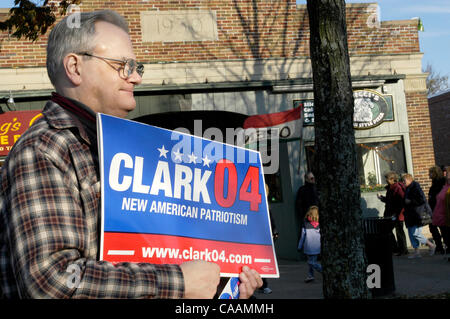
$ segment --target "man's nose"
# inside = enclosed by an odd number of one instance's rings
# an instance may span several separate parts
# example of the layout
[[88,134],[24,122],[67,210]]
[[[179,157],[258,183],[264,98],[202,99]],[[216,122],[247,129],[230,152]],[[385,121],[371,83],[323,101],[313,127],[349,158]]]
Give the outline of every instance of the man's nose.
[[127,80],[135,85],[137,85],[141,84],[142,80],[142,77],[138,74],[136,68]]

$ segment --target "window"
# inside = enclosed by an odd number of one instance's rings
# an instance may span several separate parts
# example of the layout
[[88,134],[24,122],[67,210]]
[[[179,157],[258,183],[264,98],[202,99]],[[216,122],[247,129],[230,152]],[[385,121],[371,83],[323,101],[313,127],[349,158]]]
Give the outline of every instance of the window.
[[385,173],[389,171],[394,171],[400,175],[406,171],[406,165],[403,141],[401,140],[389,140],[391,141],[386,141],[370,143],[357,143],[358,167],[359,179],[362,191],[378,190],[386,185],[384,178]]
[[279,170],[274,174],[265,174],[265,181],[269,188],[268,201],[270,203],[279,203],[283,202],[282,191],[280,170]]
[[314,145],[306,145],[305,148],[306,152],[307,170],[305,171],[309,172],[310,171],[314,173],[315,175],[315,168],[314,164],[315,160],[315,152]]
[[[403,141],[400,139],[396,140],[391,140],[376,142],[364,143],[358,142],[356,143],[358,167],[358,176],[362,191],[373,191],[384,190],[385,183],[384,174],[389,171],[395,171],[399,176],[407,171],[406,168],[406,162]],[[315,151],[313,145],[305,146],[307,165],[307,171],[314,171]]]

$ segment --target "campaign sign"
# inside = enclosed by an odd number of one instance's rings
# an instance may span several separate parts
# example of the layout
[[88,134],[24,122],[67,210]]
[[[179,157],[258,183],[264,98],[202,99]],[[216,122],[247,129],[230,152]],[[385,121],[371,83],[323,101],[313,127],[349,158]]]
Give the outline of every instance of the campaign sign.
[[280,277],[274,250],[261,160],[259,152],[190,135],[101,114],[97,116],[102,190],[102,216],[101,259],[115,263],[122,262],[142,262],[162,264],[179,264],[186,261],[199,259],[217,263],[221,269],[221,275],[226,277],[237,276],[245,264],[256,270],[264,277]]
[[219,299],[238,299],[240,294],[239,291],[239,286],[240,282],[238,278],[236,277],[231,277],[228,281],[225,287],[219,296]]

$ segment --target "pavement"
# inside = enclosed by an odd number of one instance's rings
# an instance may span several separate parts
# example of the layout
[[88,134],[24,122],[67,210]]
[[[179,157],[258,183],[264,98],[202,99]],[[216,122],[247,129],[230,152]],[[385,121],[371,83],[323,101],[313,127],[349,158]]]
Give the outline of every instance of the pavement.
[[[446,298],[450,297],[450,263],[448,260],[449,255],[437,254],[429,257],[428,248],[420,248],[422,257],[417,259],[408,259],[408,256],[393,256],[393,260],[395,291],[392,293],[376,297],[377,298],[418,298],[428,296],[438,296],[446,293]],[[278,260],[280,274],[280,278],[268,279],[268,286],[274,291],[270,294],[256,293],[257,299],[323,299],[322,280],[322,276],[316,273],[314,282],[307,283],[303,282],[307,274],[308,266],[306,261]]]

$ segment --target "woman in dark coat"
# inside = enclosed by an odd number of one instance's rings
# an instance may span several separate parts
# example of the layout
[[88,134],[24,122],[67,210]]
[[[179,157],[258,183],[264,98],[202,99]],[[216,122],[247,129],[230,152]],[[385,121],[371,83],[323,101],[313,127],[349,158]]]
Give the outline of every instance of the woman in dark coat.
[[385,205],[384,218],[393,218],[397,241],[392,233],[392,246],[394,252],[397,256],[409,254],[408,253],[405,234],[403,228],[404,217],[403,212],[405,186],[400,182],[398,180],[398,174],[394,172],[389,172],[384,175],[387,183],[386,188],[386,196],[382,196],[378,195],[378,197]]
[[430,255],[434,254],[436,247],[433,243],[426,239],[422,233],[422,225],[420,217],[415,208],[425,203],[426,199],[420,184],[416,182],[411,174],[405,174],[403,177],[406,186],[405,197],[405,211],[404,209],[405,222],[411,243],[414,249],[414,254],[409,256],[408,258],[420,258],[421,256],[419,252],[419,244],[423,244],[428,246],[430,251]]
[[[439,166],[434,166],[429,169],[429,176],[432,181],[432,184],[429,190],[428,195],[428,202],[432,210],[434,211],[436,204],[436,197],[442,189],[446,183],[446,178],[445,178],[441,169]],[[444,254],[445,253],[442,242],[442,237],[438,228],[438,227],[432,224],[429,224],[429,229],[434,241],[436,245],[436,253]]]

